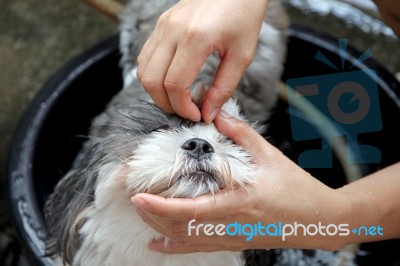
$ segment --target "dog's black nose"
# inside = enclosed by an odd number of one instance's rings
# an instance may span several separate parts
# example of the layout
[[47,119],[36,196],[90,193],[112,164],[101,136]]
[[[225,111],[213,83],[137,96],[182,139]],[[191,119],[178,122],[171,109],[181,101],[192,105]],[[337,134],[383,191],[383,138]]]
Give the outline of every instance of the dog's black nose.
[[211,144],[205,140],[197,138],[193,138],[188,140],[181,146],[182,149],[187,151],[189,155],[197,159],[202,159],[210,156],[214,151],[214,150]]

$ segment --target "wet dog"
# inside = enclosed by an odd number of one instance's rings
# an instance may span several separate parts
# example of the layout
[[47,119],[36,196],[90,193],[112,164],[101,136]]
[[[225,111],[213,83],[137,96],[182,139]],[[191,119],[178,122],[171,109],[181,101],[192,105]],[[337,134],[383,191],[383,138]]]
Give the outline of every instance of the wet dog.
[[[53,239],[47,248],[56,255],[58,261],[74,265],[188,265],[189,260],[191,265],[245,265],[241,252],[223,252],[168,255],[151,252],[146,245],[153,239],[163,237],[142,221],[130,203],[130,198],[137,193],[144,192],[169,197],[191,198],[207,193],[215,193],[222,189],[243,188],[256,182],[253,161],[244,150],[218,131],[213,124],[197,123],[164,112],[154,105],[135,76],[136,67],[132,61],[158,16],[175,1],[132,1],[122,15],[121,32],[121,50],[125,81],[123,90],[113,98],[106,110],[93,121],[90,136],[74,166],[61,180],[47,200],[45,208],[46,220]],[[283,11],[279,5],[272,1],[263,25],[255,58],[239,85],[235,97],[227,101],[222,109],[231,115],[248,122],[248,117],[255,121],[268,119],[268,112],[275,104],[277,97],[275,86],[280,77],[285,50],[285,31],[287,24],[277,22],[283,18],[278,13]],[[192,89],[192,98],[200,107],[205,91],[203,84],[210,83],[218,62],[217,54],[209,57]],[[256,123],[251,124],[260,130]]]

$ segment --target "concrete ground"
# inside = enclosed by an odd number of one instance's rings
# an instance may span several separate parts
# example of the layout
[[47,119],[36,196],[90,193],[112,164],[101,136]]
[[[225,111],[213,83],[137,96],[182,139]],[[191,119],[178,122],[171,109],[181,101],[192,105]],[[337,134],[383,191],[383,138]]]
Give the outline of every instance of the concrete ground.
[[[27,105],[47,79],[72,57],[85,49],[117,31],[117,27],[115,23],[79,1],[63,0],[0,0],[0,139],[0,180],[4,179],[4,168],[8,149],[17,122]],[[342,38],[348,38],[352,44],[361,50],[371,48],[377,60],[386,65],[393,73],[400,72],[400,46],[398,40],[362,33],[358,27],[346,25],[335,17],[330,15],[322,17],[312,13],[304,13],[292,7],[288,9],[294,22],[301,22],[331,33]],[[7,217],[7,212],[4,200],[0,200],[0,207],[0,237],[0,256],[4,256],[3,247],[10,244],[14,238],[13,230]],[[5,259],[10,260],[9,256],[5,258],[0,258],[0,265],[7,265]],[[3,182],[0,181],[0,195],[3,199]]]

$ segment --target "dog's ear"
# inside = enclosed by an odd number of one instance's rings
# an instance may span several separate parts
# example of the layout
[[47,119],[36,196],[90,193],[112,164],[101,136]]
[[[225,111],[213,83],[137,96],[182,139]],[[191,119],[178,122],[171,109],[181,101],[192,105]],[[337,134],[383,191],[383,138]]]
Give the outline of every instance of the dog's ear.
[[46,246],[46,250],[49,255],[59,255],[67,263],[71,265],[75,254],[80,245],[79,230],[85,222],[83,213],[91,204],[94,200],[95,187],[98,173],[92,170],[90,166],[95,158],[90,157],[86,154],[76,167],[68,172],[66,176],[62,178],[55,188],[53,193],[47,198],[44,210],[46,221],[50,235],[50,239]]

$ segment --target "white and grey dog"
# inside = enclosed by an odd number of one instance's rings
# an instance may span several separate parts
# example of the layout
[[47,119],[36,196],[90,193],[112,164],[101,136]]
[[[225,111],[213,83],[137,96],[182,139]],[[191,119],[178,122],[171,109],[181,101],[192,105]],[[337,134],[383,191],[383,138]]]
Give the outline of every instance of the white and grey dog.
[[[89,140],[85,143],[81,158],[59,183],[46,202],[45,211],[47,223],[53,240],[49,245],[58,262],[73,265],[175,265],[230,265],[245,265],[241,253],[229,252],[200,253],[180,255],[165,255],[150,251],[147,246],[149,240],[163,237],[142,221],[131,205],[130,198],[137,193],[144,192],[169,197],[182,197],[191,198],[207,193],[216,193],[220,188],[231,189],[255,183],[253,162],[244,150],[219,132],[213,124],[195,123],[165,112],[154,106],[136,78],[134,61],[139,49],[153,28],[159,15],[175,2],[166,0],[142,1],[135,0],[128,5],[122,15],[121,34],[121,50],[125,81],[124,88],[111,102],[105,111],[93,121]],[[282,8],[277,2],[271,1],[266,15],[254,61],[239,84],[236,97],[245,114],[253,120],[265,120],[277,99],[275,88],[281,74],[285,53],[287,20]],[[213,54],[204,66],[192,89],[193,100],[200,105],[204,92],[202,83],[210,83],[219,59]],[[247,121],[235,100],[230,99],[222,108],[231,115]]]

